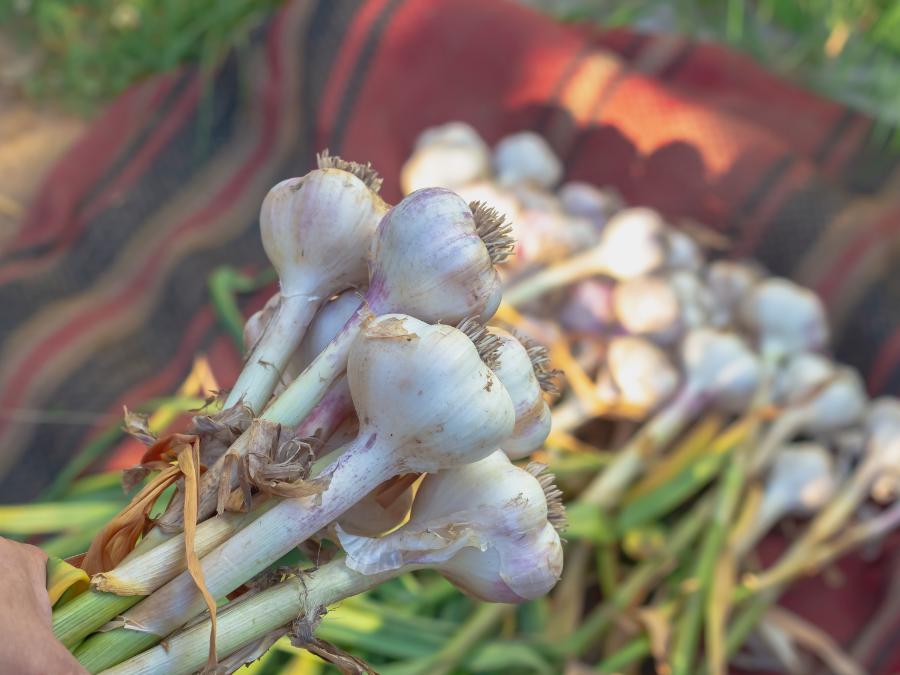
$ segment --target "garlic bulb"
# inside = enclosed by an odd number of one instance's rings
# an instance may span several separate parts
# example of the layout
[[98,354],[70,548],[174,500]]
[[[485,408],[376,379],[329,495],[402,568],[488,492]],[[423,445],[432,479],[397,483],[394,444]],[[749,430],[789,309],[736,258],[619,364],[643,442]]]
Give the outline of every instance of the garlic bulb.
[[570,215],[575,216],[589,220],[597,229],[602,228],[614,213],[622,209],[624,205],[622,197],[612,188],[601,189],[587,182],[570,181],[563,184],[557,192],[563,210]]
[[603,335],[612,329],[617,323],[614,307],[613,296],[616,284],[608,279],[597,278],[583,280],[573,286],[559,315],[559,320],[568,331],[599,335]]
[[533,132],[526,131],[503,137],[495,147],[493,157],[493,166],[498,182],[502,185],[510,185],[523,182],[530,183],[549,189],[556,185],[562,177],[563,169],[561,163],[544,138]]
[[609,342],[607,356],[607,372],[618,396],[619,402],[630,408],[634,408],[648,412],[657,408],[673,395],[682,377],[665,352],[648,340],[632,336],[616,336]]
[[758,283],[743,300],[739,309],[740,320],[757,338],[764,358],[770,361],[779,359],[790,354],[805,351],[818,351],[826,346],[828,338],[827,320],[823,305],[815,293],[783,278],[768,278]]
[[621,280],[649,274],[665,267],[668,255],[667,230],[662,218],[655,211],[645,208],[628,208],[613,216],[601,233],[597,244],[583,253],[548,267],[509,288],[505,295],[506,302],[512,306],[518,306],[552,290],[590,276],[602,275]]
[[781,448],[775,456],[766,479],[762,500],[753,523],[747,532],[743,534],[737,546],[739,556],[747,552],[768,532],[775,523],[787,516],[810,516],[824,507],[834,494],[837,486],[832,457],[826,448],[817,443],[794,443]]
[[380,186],[380,179],[371,169],[324,155],[319,156],[320,167],[302,177],[282,181],[270,190],[263,202],[260,213],[260,226],[264,250],[277,271],[281,284],[280,301],[225,402],[225,407],[231,407],[240,401],[258,413],[273,391],[287,362],[301,340],[309,324],[322,302],[333,294],[365,283],[367,276],[367,255],[375,228],[388,207],[370,186]]
[[811,434],[828,436],[848,428],[860,421],[868,401],[861,378],[855,370],[845,367],[838,367],[825,357],[810,353],[800,353],[792,357],[777,375],[772,385],[772,400],[784,410],[772,425],[760,443],[753,461],[757,471],[771,461],[780,446],[801,431]]
[[550,520],[563,518],[559,494],[548,480],[544,485],[531,473],[512,464],[502,452],[498,451],[477,462],[426,476],[415,498],[410,521],[395,532],[376,540],[355,536],[338,529],[339,539],[347,554],[347,566],[369,575],[403,567],[434,566],[456,585],[478,598],[493,602],[520,602],[543,595],[554,586],[562,571],[562,549],[557,532]]
[[710,264],[706,271],[706,283],[713,300],[712,324],[717,328],[733,327],[737,322],[738,309],[752,289],[756,286],[762,276],[762,272],[757,265],[748,262],[725,260],[718,260]]
[[366,300],[376,313],[401,311],[428,321],[455,322],[469,316],[476,316],[485,321],[492,316],[500,303],[501,287],[494,264],[503,260],[511,252],[512,244],[505,231],[502,217],[485,209],[473,209],[457,195],[445,189],[432,188],[417,191],[407,197],[390,210],[384,218],[372,243],[370,285]]
[[486,178],[490,172],[490,153],[488,147],[473,128],[466,123],[455,122],[427,129],[420,135],[413,153],[402,167],[400,181],[404,195],[423,188],[434,187],[456,188]]
[[673,286],[668,278],[657,276],[643,276],[622,281],[614,289],[612,295],[612,305],[619,323],[625,331],[634,335],[645,336],[662,344],[670,343],[678,338],[682,330],[681,311],[681,304]]
[[[444,325],[430,325],[406,315],[385,315],[370,322],[355,341],[347,367],[348,380],[360,427],[358,436],[315,480],[320,487],[308,496],[285,499],[202,558],[203,576],[212,597],[224,596],[337,518],[387,479],[400,474],[438,471],[483,459],[511,434],[516,420],[511,399],[469,337],[458,329]],[[155,635],[164,636],[204,609],[204,603],[187,570],[127,612],[126,619]],[[483,355],[491,361],[491,352]]]
[[[676,390],[681,378],[679,371],[665,352],[647,339],[635,336],[616,336],[608,342],[604,363],[597,375],[595,395],[610,408],[636,419],[642,419],[668,401]],[[552,430],[561,433],[572,431],[592,417],[592,411],[586,410],[576,397],[572,396],[553,409]]]
[[352,316],[331,343],[263,414],[267,419],[290,425],[296,424],[307,415],[343,370],[351,344],[371,314],[406,313],[426,321],[457,322],[471,315],[485,320],[493,315],[501,300],[501,282],[493,263],[505,260],[513,245],[503,218],[493,210],[480,205],[468,205],[456,194],[441,188],[429,188],[409,195],[389,211],[382,220],[372,244],[369,287],[365,295],[365,306]]
[[756,356],[738,336],[732,333],[701,328],[689,332],[682,343],[681,356],[685,371],[686,382],[683,395],[700,403],[707,399],[717,408],[726,412],[739,413],[745,410],[758,386],[760,374],[760,364]]
[[550,410],[543,396],[542,381],[538,378],[542,373],[536,372],[527,348],[513,335],[499,328],[490,328],[489,332],[498,340],[497,364],[492,370],[510,395],[515,410],[516,420],[512,435],[500,443],[501,449],[512,459],[524,458],[542,446],[550,430],[551,420]]
[[873,465],[873,473],[877,474],[872,485],[871,495],[877,502],[886,503],[893,501],[900,495],[900,401],[891,397],[883,397],[878,399],[871,405],[865,420],[865,427],[868,434],[866,449],[868,461]]
[[857,371],[848,367],[837,366],[827,358],[815,354],[805,353],[793,357],[781,372],[774,389],[777,402],[799,412],[802,420],[800,428],[809,433],[826,434],[850,427],[861,419],[865,411],[867,400],[863,382]]
[[[481,461],[474,477],[482,490],[472,491],[473,482],[451,469],[427,478],[435,484],[425,487],[421,507],[417,496],[415,509],[435,524],[436,530],[421,530],[421,522],[413,527],[411,522],[396,532],[374,541],[338,531],[346,548],[363,554],[339,558],[303,575],[290,575],[276,584],[229,605],[218,615],[217,655],[224,656],[257,641],[300,616],[309,616],[313,608],[325,607],[375,587],[405,571],[435,567],[461,589],[481,599],[494,602],[520,602],[538,597],[551,589],[561,575],[563,563],[561,542],[553,524],[564,525],[564,512],[550,475],[542,473],[540,465],[530,465],[526,471],[515,467],[499,452]],[[106,672],[115,673],[170,673],[186,675],[203,668],[212,623],[208,619],[167,638],[166,644],[151,648]],[[392,568],[378,574],[364,574],[354,570],[354,562]],[[454,504],[436,491],[468,496],[453,513]],[[396,560],[419,557],[436,559],[434,563],[395,564]],[[475,503],[503,519],[495,523],[487,522]],[[99,644],[95,650],[107,657]]]
[[694,239],[686,233],[671,227],[667,232],[668,253],[667,258],[667,267],[676,270],[683,270],[691,272],[698,272],[703,269],[705,263],[703,251]]
[[729,412],[743,411],[756,389],[760,371],[758,360],[745,344],[735,335],[703,328],[690,331],[683,340],[680,351],[685,373],[682,387],[667,405],[646,422],[640,430],[620,451],[600,475],[595,478],[582,495],[584,502],[606,508],[613,506],[633,479],[642,472],[648,461],[671,441],[685,426],[710,405]]

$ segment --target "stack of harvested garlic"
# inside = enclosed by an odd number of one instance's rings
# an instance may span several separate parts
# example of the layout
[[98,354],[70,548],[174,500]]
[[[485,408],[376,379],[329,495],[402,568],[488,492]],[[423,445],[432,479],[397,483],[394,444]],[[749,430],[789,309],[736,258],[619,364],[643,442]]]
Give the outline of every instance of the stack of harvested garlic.
[[[274,186],[262,204],[260,222],[264,246],[280,277],[280,290],[245,328],[249,356],[222,413],[196,425],[195,435],[167,438],[168,447],[198,445],[206,466],[195,501],[188,498],[187,482],[161,518],[124,559],[92,546],[93,588],[54,613],[55,633],[90,672],[193,672],[222,658],[228,669],[247,656],[247,647],[302,618],[313,624],[321,608],[409,570],[433,568],[470,595],[490,602],[517,603],[547,594],[561,575],[563,560],[559,532],[566,519],[552,478],[538,465],[517,466],[510,461],[540,449],[551,427],[545,391],[552,383],[543,349],[509,332],[485,326],[501,302],[502,284],[494,265],[508,257],[514,245],[502,214],[440,187],[422,188],[391,207],[378,196],[380,179],[371,168],[322,153],[317,170]],[[236,592],[301,543],[325,536],[342,547],[344,554],[312,572],[295,575],[215,612],[211,600]],[[237,411],[251,422],[238,426],[223,444],[221,421]],[[118,629],[95,632],[118,615]],[[209,608],[209,619],[184,627]],[[207,443],[209,427],[215,429],[217,443]],[[190,457],[179,453],[179,466]]]
[[[900,492],[900,401],[888,397],[870,404],[858,372],[827,357],[829,333],[824,307],[813,293],[788,280],[767,275],[758,263],[712,256],[701,243],[648,207],[626,207],[617,192],[578,182],[563,182],[562,164],[542,137],[528,130],[501,138],[492,149],[468,124],[453,122],[423,131],[400,175],[404,191],[439,184],[513,215],[516,253],[501,269],[505,281],[504,302],[497,316],[543,340],[567,375],[568,389],[553,410],[553,430],[542,456],[553,468],[584,451],[586,440],[602,450],[617,442],[614,455],[589,481],[578,475],[570,487],[580,491],[576,504],[599,510],[619,527],[623,556],[635,555],[627,546],[630,537],[678,517],[681,510],[719,494],[718,515],[731,531],[722,541],[712,540],[705,551],[734,556],[731,572],[745,594],[762,591],[770,604],[791,580],[810,571],[811,564],[861,541],[881,537],[900,521],[896,498]],[[713,598],[708,573],[703,572],[695,595],[666,606],[665,612],[682,612],[664,658],[676,675],[697,672],[699,606]],[[785,518],[807,519],[785,556],[768,569],[759,570],[753,548],[770,529]],[[761,662],[796,663],[801,644],[769,627],[759,635],[774,652]],[[869,498],[893,507],[874,519],[864,505]],[[619,608],[614,598],[594,612]],[[629,577],[612,574],[616,584],[627,584]],[[687,559],[685,574],[694,573],[693,561]],[[724,636],[725,624],[711,628]],[[571,568],[573,578],[587,571]]]

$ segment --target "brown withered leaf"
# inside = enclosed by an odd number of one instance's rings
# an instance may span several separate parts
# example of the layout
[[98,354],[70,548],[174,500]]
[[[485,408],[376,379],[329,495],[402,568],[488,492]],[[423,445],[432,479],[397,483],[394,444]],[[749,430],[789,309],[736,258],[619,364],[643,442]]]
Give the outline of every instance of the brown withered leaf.
[[145,445],[150,446],[156,442],[158,436],[149,428],[149,416],[145,414],[133,412],[123,405],[123,427],[124,431]]
[[288,628],[280,628],[245,646],[221,660],[214,666],[207,665],[199,672],[203,675],[229,675],[242,667],[259,659],[283,636],[288,632]]
[[[183,434],[172,434],[154,442],[144,454],[140,467],[149,471],[156,470],[160,472],[113,518],[93,540],[81,566],[90,575],[111,570],[133,549],[139,536],[144,533],[151,523],[149,514],[159,496],[182,476],[181,468],[171,463],[179,459],[185,449],[199,448],[198,436]],[[131,474],[132,479],[138,475],[136,471]]]
[[[268,456],[278,444],[281,432],[281,425],[260,418],[252,420],[248,429],[240,438],[239,443],[233,443],[222,457],[220,473],[218,477],[217,494],[217,511],[220,515],[226,511],[243,511],[250,507],[251,482],[247,476],[246,458],[254,453]],[[239,502],[233,492],[232,476],[236,474],[238,479],[238,491],[242,497]]]
[[310,611],[306,616],[298,617],[290,626],[290,639],[293,646],[305,649],[335,666],[345,675],[378,675],[376,671],[363,660],[353,656],[334,645],[316,637],[314,633],[326,611],[325,607],[319,606]]
[[199,439],[193,443],[182,448],[178,456],[178,466],[184,477],[184,512],[185,554],[188,570],[203,598],[209,611],[211,624],[207,668],[215,668],[217,664],[216,647],[217,616],[215,600],[206,586],[200,559],[195,550],[195,540],[198,512],[200,468],[199,455]]
[[125,493],[129,493],[143,481],[152,471],[152,469],[139,465],[123,470],[121,480],[122,488]]
[[307,480],[315,455],[311,444],[302,439],[294,439],[278,446],[272,446],[267,454],[252,451],[244,459],[244,477],[254,487],[263,493],[287,498],[304,497],[320,494],[329,484],[330,478]]
[[82,568],[91,576],[95,574],[113,569],[134,547],[138,539],[150,522],[149,514],[158,497],[173,483],[180,477],[181,473],[177,466],[169,466],[164,469],[133,498],[128,505],[113,518],[93,540],[82,562]]
[[333,644],[319,638],[315,638],[303,647],[308,651],[338,668],[343,675],[378,675],[377,671],[370,665],[363,660],[350,654]]

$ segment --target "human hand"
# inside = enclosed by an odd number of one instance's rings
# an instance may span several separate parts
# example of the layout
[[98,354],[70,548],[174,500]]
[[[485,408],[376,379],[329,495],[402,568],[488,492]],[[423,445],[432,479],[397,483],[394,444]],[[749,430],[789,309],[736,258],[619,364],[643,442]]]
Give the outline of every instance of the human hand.
[[83,675],[86,671],[54,636],[51,627],[51,608],[46,589],[46,554],[36,547],[0,538],[0,672],[22,675]]

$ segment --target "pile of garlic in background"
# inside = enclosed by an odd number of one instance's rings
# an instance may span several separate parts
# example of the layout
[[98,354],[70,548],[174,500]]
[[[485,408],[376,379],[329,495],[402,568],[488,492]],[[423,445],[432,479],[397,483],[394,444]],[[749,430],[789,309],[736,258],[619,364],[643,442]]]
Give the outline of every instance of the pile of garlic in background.
[[[718,236],[692,236],[649,208],[626,207],[616,190],[563,180],[563,167],[545,140],[530,131],[505,136],[491,149],[472,127],[460,121],[424,130],[401,173],[404,192],[435,185],[451,188],[468,200],[481,200],[508,215],[517,243],[515,256],[503,266],[506,290],[497,318],[551,346],[552,365],[565,371],[567,386],[553,413],[553,432],[540,455],[562,477],[573,521],[565,575],[557,590],[559,635],[578,638],[568,644],[576,657],[599,654],[618,667],[609,645],[630,646],[636,654],[653,655],[660,668],[682,675],[697,673],[703,664],[713,672],[725,672],[727,662],[797,673],[815,657],[837,672],[858,672],[837,661],[824,633],[772,605],[793,580],[818,571],[845,552],[878,542],[900,523],[900,401],[888,397],[869,402],[859,373],[829,358],[827,316],[816,295],[786,279],[771,276],[756,262],[729,260]],[[754,550],[762,537],[784,520],[791,520],[791,543],[782,557],[763,566]],[[637,607],[663,618],[664,630],[648,637],[609,618]],[[595,608],[571,589],[587,580],[605,595]],[[622,590],[635,576],[657,571],[637,592]],[[692,519],[707,523],[690,538],[677,539]],[[600,514],[606,534],[578,525],[583,515],[591,523]],[[700,241],[716,242],[712,251]]]

